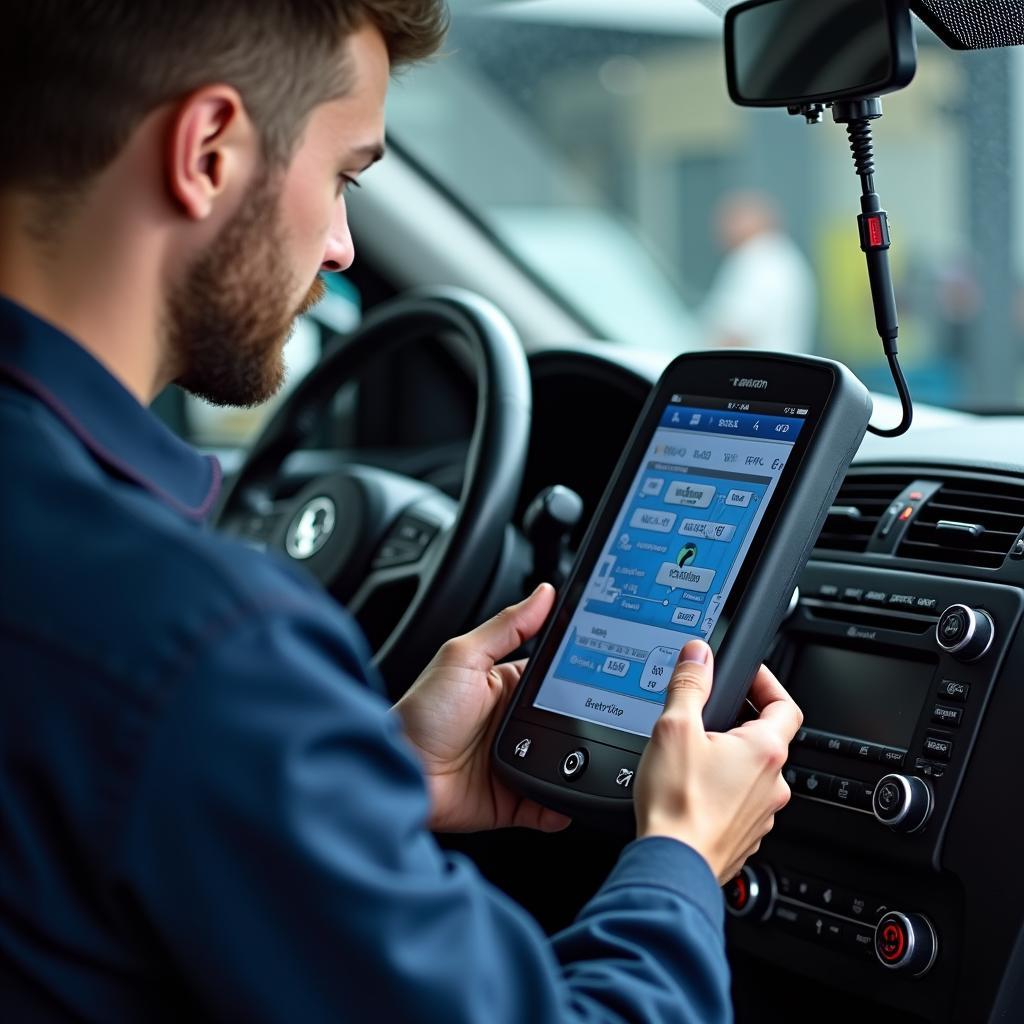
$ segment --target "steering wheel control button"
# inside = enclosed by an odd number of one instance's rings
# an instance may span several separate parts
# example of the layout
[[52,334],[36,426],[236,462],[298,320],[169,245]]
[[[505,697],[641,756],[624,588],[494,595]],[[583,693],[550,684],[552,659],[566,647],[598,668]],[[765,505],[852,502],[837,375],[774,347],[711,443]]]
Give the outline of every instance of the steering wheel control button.
[[762,921],[770,915],[775,904],[776,890],[774,875],[767,866],[746,864],[741,870],[724,888],[725,905],[728,913],[734,917]]
[[561,762],[561,772],[564,778],[569,779],[573,779],[579,777],[584,771],[587,765],[588,759],[586,750],[579,748],[568,753]]
[[943,679],[938,690],[937,695],[944,699],[961,703],[966,703],[970,690],[970,683],[952,679]]
[[940,616],[936,626],[936,640],[941,648],[959,660],[967,662],[978,660],[988,651],[992,644],[995,631],[993,621],[987,612],[961,604],[955,604],[946,608]]
[[928,734],[924,740],[923,754],[930,759],[938,761],[950,762],[953,744],[951,739],[944,737]]
[[394,526],[378,550],[373,563],[374,569],[415,563],[420,559],[437,532],[436,526],[408,516],[402,516]]
[[926,781],[916,776],[889,774],[879,780],[874,789],[871,808],[877,820],[895,830],[907,834],[917,831],[926,823],[933,809],[933,798],[931,788]]
[[936,959],[938,944],[934,929],[928,919],[918,914],[906,914],[899,912],[889,912],[882,917],[875,928],[874,947],[877,958],[887,968],[911,973],[915,978],[925,974],[931,967]]

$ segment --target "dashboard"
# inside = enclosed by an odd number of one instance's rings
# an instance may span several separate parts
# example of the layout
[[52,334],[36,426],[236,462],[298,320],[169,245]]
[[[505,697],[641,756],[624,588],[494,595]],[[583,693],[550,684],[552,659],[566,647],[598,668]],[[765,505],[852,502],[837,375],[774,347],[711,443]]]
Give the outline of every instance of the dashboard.
[[[868,436],[854,461],[800,581],[799,596],[767,660],[805,709],[805,723],[785,770],[794,796],[742,876],[727,888],[729,954],[738,1024],[824,1018],[835,1024],[877,1017],[889,1023],[1024,1021],[1024,890],[1016,883],[1024,855],[1024,826],[1016,773],[1024,716],[1024,416],[985,417],[919,406],[911,433],[893,440]],[[584,514],[569,540],[570,552],[579,542],[666,355],[595,343],[535,351],[530,357],[535,411],[516,524],[537,494],[550,485],[568,486],[583,498]],[[611,870],[624,839],[576,825],[556,836],[535,835],[525,830],[442,838],[443,844],[471,855],[483,872],[527,908],[549,932],[566,926]],[[458,494],[466,448],[455,440],[471,417],[473,394],[442,375],[428,393],[434,406],[441,386],[452,421],[425,445],[413,443],[425,414],[410,401],[410,425],[372,455],[380,463]],[[521,531],[511,530],[516,540],[477,621],[518,597],[530,555]],[[875,421],[895,421],[896,403],[879,398]],[[541,863],[560,886],[538,890],[534,866]]]
[[[923,407],[910,434],[898,439],[866,438],[832,509],[769,662],[805,709],[805,722],[784,772],[795,796],[741,876],[726,890],[737,1021],[765,1022],[810,1018],[861,1022],[868,1014],[906,1023],[1024,1019],[1024,894],[1016,884],[1024,843],[1015,769],[1024,715],[1024,632],[1024,417],[985,417]],[[658,366],[615,348],[596,346],[534,355],[535,413],[527,489],[551,482],[575,487],[592,511]],[[572,435],[574,423],[593,424],[599,407],[604,444]],[[876,419],[896,414],[884,399],[877,404]]]

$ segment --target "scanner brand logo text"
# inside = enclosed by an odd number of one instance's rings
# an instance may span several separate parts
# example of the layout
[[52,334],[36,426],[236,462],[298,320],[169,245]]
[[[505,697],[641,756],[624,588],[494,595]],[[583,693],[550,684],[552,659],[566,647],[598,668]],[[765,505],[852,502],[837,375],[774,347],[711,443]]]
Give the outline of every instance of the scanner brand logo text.
[[762,390],[767,388],[769,382],[764,379],[759,379],[735,377],[729,379],[734,387],[752,389]]

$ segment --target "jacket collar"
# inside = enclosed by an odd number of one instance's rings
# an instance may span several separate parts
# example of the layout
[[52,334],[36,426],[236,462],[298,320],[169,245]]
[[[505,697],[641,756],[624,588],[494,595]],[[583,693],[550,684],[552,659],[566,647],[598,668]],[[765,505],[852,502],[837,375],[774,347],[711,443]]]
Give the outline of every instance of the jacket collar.
[[53,325],[0,294],[0,377],[31,395],[50,410],[109,474],[131,481],[188,518],[202,520],[210,513],[220,488],[221,472],[216,458],[202,456],[169,429],[84,348]]

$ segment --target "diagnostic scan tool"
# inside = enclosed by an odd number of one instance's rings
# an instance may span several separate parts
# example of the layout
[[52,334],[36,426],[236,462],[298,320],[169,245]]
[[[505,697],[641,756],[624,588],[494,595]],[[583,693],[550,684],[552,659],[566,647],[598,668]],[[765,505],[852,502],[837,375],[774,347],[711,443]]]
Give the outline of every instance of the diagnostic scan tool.
[[565,813],[596,822],[632,818],[632,785],[639,757],[664,704],[666,690],[681,648],[692,638],[707,639],[716,655],[715,679],[703,719],[708,730],[730,729],[789,605],[795,585],[868,424],[872,404],[867,390],[844,366],[824,359],[744,352],[683,354],[668,367],[646,403],[496,740],[494,752],[498,772],[514,789]]

